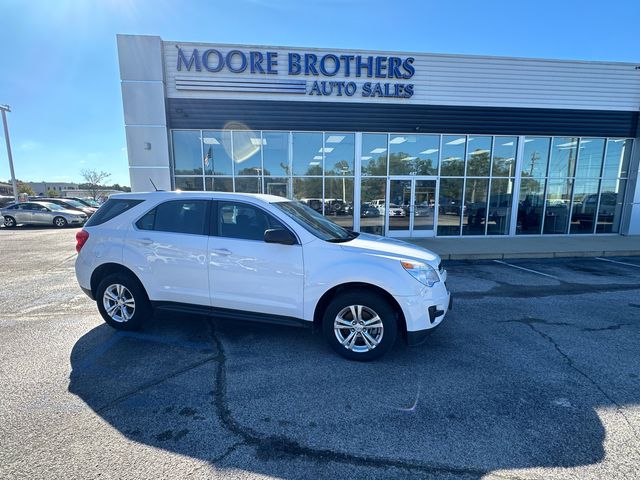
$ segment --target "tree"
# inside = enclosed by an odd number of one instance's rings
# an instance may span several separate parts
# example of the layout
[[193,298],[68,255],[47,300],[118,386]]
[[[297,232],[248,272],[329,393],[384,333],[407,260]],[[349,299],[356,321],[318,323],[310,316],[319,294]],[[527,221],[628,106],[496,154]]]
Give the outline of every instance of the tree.
[[94,169],[84,169],[80,172],[86,184],[86,189],[89,190],[91,197],[95,200],[97,199],[105,188],[103,184],[112,174],[102,171],[98,171]]
[[49,197],[55,197],[59,196],[57,191],[55,189],[49,188],[47,191],[46,196]]
[[32,188],[28,185],[21,181],[17,181],[18,194],[23,193],[24,193],[30,196],[34,196],[35,194]]

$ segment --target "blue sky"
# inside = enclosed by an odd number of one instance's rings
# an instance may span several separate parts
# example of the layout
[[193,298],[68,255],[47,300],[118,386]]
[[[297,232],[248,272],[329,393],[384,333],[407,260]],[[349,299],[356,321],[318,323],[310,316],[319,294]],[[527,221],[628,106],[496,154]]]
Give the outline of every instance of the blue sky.
[[[0,41],[4,48],[0,72],[0,103],[10,104],[9,124],[17,177],[24,180],[78,181],[81,168],[94,168],[112,173],[112,181],[129,185],[115,37],[117,33],[156,34],[167,40],[389,50],[640,62],[640,44],[637,33],[640,22],[640,2],[636,0],[582,1],[565,0],[505,1],[459,1],[289,0],[179,1],[157,0],[2,0],[0,7]],[[3,136],[0,148],[0,181],[10,178]]]

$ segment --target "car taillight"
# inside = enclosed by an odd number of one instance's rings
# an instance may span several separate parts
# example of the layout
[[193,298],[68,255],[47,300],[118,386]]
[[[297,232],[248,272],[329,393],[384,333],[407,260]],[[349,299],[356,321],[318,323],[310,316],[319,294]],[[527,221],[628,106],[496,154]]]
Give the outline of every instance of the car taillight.
[[88,239],[89,237],[89,233],[85,230],[84,229],[77,232],[76,237],[77,242],[76,249],[77,252],[81,252],[80,251]]

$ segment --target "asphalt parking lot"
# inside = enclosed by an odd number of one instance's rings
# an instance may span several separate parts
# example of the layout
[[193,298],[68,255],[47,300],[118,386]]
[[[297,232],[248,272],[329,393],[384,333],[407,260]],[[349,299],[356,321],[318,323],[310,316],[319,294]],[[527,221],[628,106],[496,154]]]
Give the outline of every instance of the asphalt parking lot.
[[410,349],[401,343],[380,361],[364,364],[346,361],[332,353],[321,337],[300,329],[228,322],[169,314],[157,315],[142,333],[119,333],[104,325],[93,303],[78,289],[74,275],[75,231],[46,229],[0,229],[0,335],[0,478],[283,478],[399,478],[638,479],[640,468],[640,263],[639,257],[449,262],[449,286],[455,295],[454,310],[425,346]]

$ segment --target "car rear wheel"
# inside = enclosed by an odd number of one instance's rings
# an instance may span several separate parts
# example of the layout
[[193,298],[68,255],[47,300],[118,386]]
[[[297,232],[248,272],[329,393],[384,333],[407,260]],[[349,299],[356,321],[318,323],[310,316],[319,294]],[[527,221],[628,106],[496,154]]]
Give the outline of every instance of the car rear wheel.
[[58,227],[59,228],[63,228],[67,226],[67,222],[65,218],[58,216],[59,217],[55,217],[53,221],[54,226]]
[[397,331],[396,313],[386,300],[366,290],[354,290],[335,297],[326,308],[323,318],[323,332],[326,339],[335,351],[346,358],[361,361],[369,361],[380,357],[390,349],[395,342]]
[[5,216],[4,219],[4,226],[8,228],[12,228],[16,226],[16,221],[13,217],[9,216]]
[[152,309],[144,289],[137,279],[126,273],[116,273],[108,276],[101,281],[96,292],[96,300],[99,312],[107,324],[119,330],[135,330],[140,328],[144,322],[152,316]]

